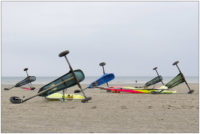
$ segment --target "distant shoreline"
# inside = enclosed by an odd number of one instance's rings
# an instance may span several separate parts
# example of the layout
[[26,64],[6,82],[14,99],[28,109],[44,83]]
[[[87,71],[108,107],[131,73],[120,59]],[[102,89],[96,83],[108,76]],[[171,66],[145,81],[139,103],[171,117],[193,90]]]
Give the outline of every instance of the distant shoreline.
[[[155,77],[155,75],[149,76],[118,76],[120,75],[116,76],[117,77]],[[27,77],[25,75],[23,76],[1,76],[1,78],[15,77],[19,78],[23,77]],[[45,77],[43,78],[48,77],[61,77],[59,76],[35,76],[38,77]],[[85,77],[100,77],[101,75],[101,74],[97,76],[89,76],[85,75]],[[175,77],[175,75],[169,76],[165,76],[161,75],[164,77]],[[187,77],[200,77],[198,76],[184,76]]]
[[[135,85],[139,84],[143,84],[157,76],[115,76],[115,79],[108,83],[113,84],[120,84],[118,83],[125,84],[134,84]],[[1,83],[4,84],[15,84],[20,81],[24,79],[26,77],[1,77]],[[36,77],[36,81],[32,83],[34,84],[46,84],[54,80],[59,77],[53,76],[54,77],[50,76],[51,77]],[[86,76],[84,80],[80,83],[85,84],[89,84],[91,83],[100,77],[101,76]],[[185,76],[188,83],[199,83],[199,77],[197,76]],[[166,83],[168,82],[176,76],[163,76],[163,82]],[[136,82],[137,79],[137,83]]]
[[[124,86],[125,85],[134,86],[132,87],[136,86],[140,86],[146,84],[144,83],[137,83],[139,84],[131,83],[109,83],[111,87],[112,86]],[[37,86],[43,86],[49,83],[32,83],[32,85]],[[12,83],[1,83],[1,86],[11,86],[15,84]],[[84,86],[87,86],[91,83],[86,83],[82,82],[80,84]],[[187,83],[190,85],[199,85],[199,83]],[[161,86],[161,84],[156,84],[158,85],[154,85],[157,87]],[[105,84],[101,86],[107,86]],[[26,84],[25,87],[27,86]]]

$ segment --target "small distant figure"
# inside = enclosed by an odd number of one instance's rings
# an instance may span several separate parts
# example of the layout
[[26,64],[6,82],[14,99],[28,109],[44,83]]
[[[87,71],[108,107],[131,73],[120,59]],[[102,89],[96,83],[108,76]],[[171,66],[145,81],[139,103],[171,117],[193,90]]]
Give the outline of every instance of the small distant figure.
[[137,83],[139,81],[135,80],[136,85],[135,88],[138,88]]

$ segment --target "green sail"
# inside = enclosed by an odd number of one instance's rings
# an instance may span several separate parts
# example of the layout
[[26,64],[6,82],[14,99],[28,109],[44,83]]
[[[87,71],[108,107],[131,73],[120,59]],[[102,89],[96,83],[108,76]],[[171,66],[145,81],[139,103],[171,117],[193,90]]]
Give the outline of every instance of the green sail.
[[[70,72],[64,75],[49,83],[41,88],[40,89],[38,92],[39,93],[45,90],[48,90],[50,88],[54,87],[54,88],[40,95],[41,96],[43,96],[44,97],[57,92],[65,89],[75,85],[77,84],[74,78],[73,77],[73,74],[71,72],[70,70]],[[78,81],[79,82],[83,81],[85,77],[83,72],[80,70],[74,70],[74,73]],[[62,82],[68,79],[69,79],[72,78],[74,79],[71,79],[70,81],[64,82],[62,85]],[[59,86],[56,86],[57,85]]]
[[146,83],[145,82],[145,87],[147,87],[153,85],[162,81],[162,75],[161,77],[160,75],[156,77]]
[[184,78],[180,72],[179,74],[166,84],[166,85],[168,88],[172,88],[184,82]]

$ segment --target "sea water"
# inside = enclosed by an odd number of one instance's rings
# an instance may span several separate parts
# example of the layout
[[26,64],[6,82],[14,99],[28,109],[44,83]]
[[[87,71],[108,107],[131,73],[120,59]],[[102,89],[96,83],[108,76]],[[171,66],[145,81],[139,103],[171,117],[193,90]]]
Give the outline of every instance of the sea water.
[[[115,79],[108,83],[115,84],[136,84],[136,81],[139,84],[143,84],[150,80],[154,78],[153,76],[115,76]],[[24,79],[26,77],[1,77],[1,83],[4,84],[15,84],[20,81]],[[53,76],[49,77],[45,77],[39,76],[40,77],[36,77],[36,81],[33,82],[33,84],[46,84],[58,78],[59,77]],[[100,77],[98,76],[86,76],[84,80],[80,83],[87,84],[89,84],[98,79]],[[199,80],[198,76],[185,76],[185,77],[189,84],[190,83],[198,83],[199,81]],[[163,76],[163,82],[166,83],[173,79],[173,76]]]

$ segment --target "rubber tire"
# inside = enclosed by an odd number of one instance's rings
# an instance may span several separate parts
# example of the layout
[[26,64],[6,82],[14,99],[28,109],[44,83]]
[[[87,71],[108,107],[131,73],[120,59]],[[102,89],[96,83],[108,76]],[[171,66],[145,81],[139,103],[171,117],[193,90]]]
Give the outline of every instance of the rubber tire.
[[10,97],[10,102],[14,104],[18,104],[22,103],[22,101],[19,97],[15,96],[11,96],[13,97]]

